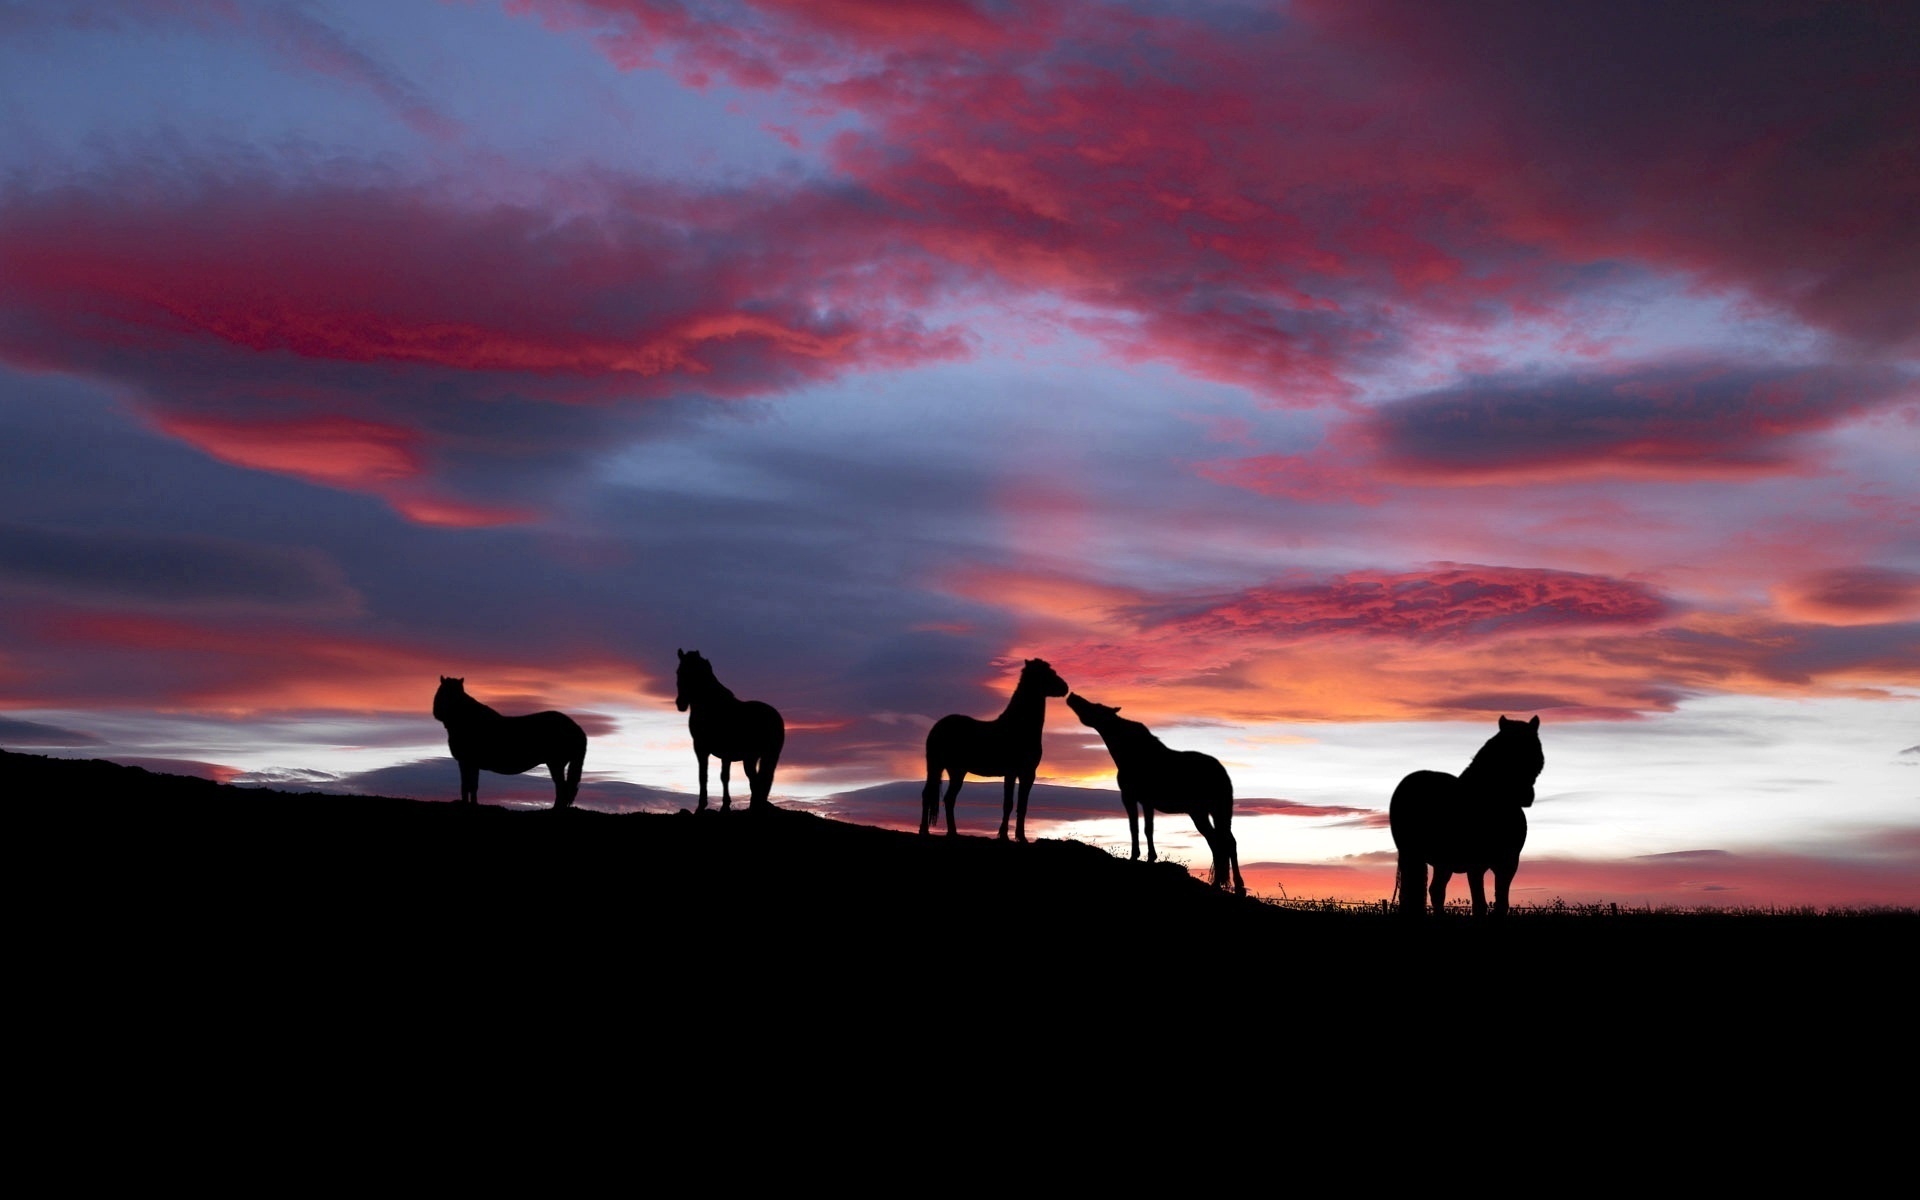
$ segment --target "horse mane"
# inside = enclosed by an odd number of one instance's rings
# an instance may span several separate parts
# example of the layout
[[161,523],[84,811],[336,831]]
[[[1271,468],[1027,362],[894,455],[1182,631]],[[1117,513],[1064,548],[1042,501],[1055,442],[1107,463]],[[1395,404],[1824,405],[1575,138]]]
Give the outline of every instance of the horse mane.
[[433,714],[436,719],[444,722],[470,717],[498,717],[502,714],[464,691],[464,679],[458,679],[443,677],[433,705]]
[[1167,749],[1163,741],[1141,722],[1126,718],[1115,716],[1113,720],[1120,740],[1129,745],[1142,745],[1163,750]]
[[1530,785],[1544,770],[1544,756],[1537,738],[1521,735],[1517,729],[1503,728],[1483,745],[1460,775],[1462,781],[1494,774],[1505,776],[1522,776]]
[[[698,671],[691,680],[676,680],[682,688],[691,683],[700,700],[714,699],[730,701],[737,701],[736,694],[718,680],[710,661],[697,651],[687,652],[682,662],[682,670],[687,663],[697,664]],[[689,696],[690,701],[695,697]]]

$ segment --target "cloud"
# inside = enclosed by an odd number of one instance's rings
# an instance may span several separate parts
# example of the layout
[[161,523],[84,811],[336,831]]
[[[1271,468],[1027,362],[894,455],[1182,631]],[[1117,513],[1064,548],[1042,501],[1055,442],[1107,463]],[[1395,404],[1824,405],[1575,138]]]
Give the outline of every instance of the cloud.
[[1784,611],[1799,619],[1837,625],[1876,624],[1905,621],[1920,621],[1920,572],[1862,565],[1830,569],[1792,580],[1776,595]]
[[158,611],[267,612],[290,616],[335,617],[358,613],[362,602],[338,566],[318,551],[252,544],[219,538],[174,533],[60,529],[0,523],[0,591],[74,604]]
[[17,747],[70,747],[102,744],[102,739],[93,734],[0,715],[0,744]]
[[1651,624],[1672,614],[1675,606],[1646,585],[1590,575],[1540,569],[1441,564],[1432,570],[1418,573],[1353,572],[1323,581],[1304,580],[1254,587],[1190,607],[1176,601],[1137,606],[1122,612],[1146,630],[1167,626],[1196,637],[1246,633],[1285,641],[1336,635],[1387,636],[1405,638],[1488,637],[1558,628]]
[[[580,405],[762,395],[864,369],[938,361],[964,352],[958,335],[924,327],[911,300],[940,269],[901,241],[853,189],[770,186],[721,193],[663,184],[595,182],[569,213],[459,203],[431,191],[337,181],[289,181],[182,166],[171,180],[127,174],[37,191],[16,187],[0,197],[0,266],[11,285],[0,301],[0,358],[31,369],[71,371],[133,387],[154,414],[155,426],[228,462],[383,496],[409,517],[435,524],[478,524],[524,518],[514,508],[445,494],[465,461],[508,458],[544,441],[599,448],[606,421],[538,413],[524,398]],[[518,424],[499,428],[482,408],[514,401]]]
[[104,35],[124,36],[131,33],[188,29],[202,34],[246,39],[267,52],[279,67],[331,79],[371,95],[416,132],[441,142],[457,138],[463,131],[461,125],[441,112],[416,86],[374,54],[312,13],[290,5],[243,5],[224,0],[168,0],[164,3],[129,5],[93,0],[70,0],[55,5],[10,7],[0,19],[0,27],[17,36],[61,27]]
[[1646,366],[1544,376],[1530,373],[1474,379],[1443,390],[1381,405],[1359,423],[1357,437],[1375,450],[1374,472],[1394,482],[1562,481],[1577,473],[1633,478],[1695,479],[1719,475],[1739,477],[1793,470],[1805,459],[1802,438],[1913,392],[1913,382],[1893,372],[1835,367],[1748,367],[1710,363],[1691,366]]
[[1911,236],[1914,171],[1905,114],[1920,106],[1920,88],[1895,49],[1916,35],[1914,15],[1882,5],[1810,14],[1578,2],[1535,13],[1520,7],[1305,3],[1279,15],[1235,5],[899,6],[738,3],[698,9],[640,0],[543,0],[522,4],[553,27],[584,30],[620,66],[664,65],[699,85],[716,79],[785,93],[793,104],[862,118],[831,144],[834,166],[916,223],[922,247],[1081,308],[1067,318],[1126,360],[1167,360],[1196,375],[1240,383],[1283,405],[1351,399],[1353,373],[1408,346],[1517,319],[1561,324],[1569,341],[1586,336],[1567,298],[1605,278],[1647,271],[1735,291],[1880,354],[1920,336],[1920,255]]

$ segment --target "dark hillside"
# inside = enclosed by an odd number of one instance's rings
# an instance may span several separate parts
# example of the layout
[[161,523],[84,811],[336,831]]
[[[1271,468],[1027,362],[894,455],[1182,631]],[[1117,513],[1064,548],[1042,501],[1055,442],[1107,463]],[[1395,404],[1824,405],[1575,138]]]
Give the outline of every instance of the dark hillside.
[[1904,974],[1920,925],[1913,913],[1837,916],[1565,915],[1519,912],[1498,928],[1455,917],[1408,926],[1381,914],[1297,911],[1219,893],[1175,865],[1130,863],[1074,841],[1043,840],[1022,847],[980,837],[923,838],[789,811],[659,815],[537,811],[232,787],[116,765],[0,752],[0,787],[14,816],[9,859],[40,884],[29,911],[31,935],[50,953],[145,980],[232,981],[379,992],[476,987],[503,973],[535,991],[550,983],[561,1008],[595,1007],[643,992],[690,1011],[725,1009],[748,993],[791,1012],[857,995],[925,996],[931,1023],[948,993],[1071,992],[1116,1003],[1136,993],[1216,992],[1264,1010],[1303,1010],[1340,1023],[1392,1009],[1412,979],[1437,983],[1444,1004],[1509,1003],[1538,1016],[1667,1003],[1674,997],[1741,997],[1770,1009],[1884,996]]

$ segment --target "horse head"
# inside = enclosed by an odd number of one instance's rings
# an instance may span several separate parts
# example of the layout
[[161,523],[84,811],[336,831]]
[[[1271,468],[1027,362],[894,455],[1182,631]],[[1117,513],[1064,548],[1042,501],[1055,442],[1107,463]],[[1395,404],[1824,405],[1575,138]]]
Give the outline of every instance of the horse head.
[[1480,782],[1488,785],[1487,774],[1496,776],[1489,789],[1501,798],[1509,799],[1520,807],[1530,807],[1534,798],[1533,784],[1544,768],[1544,756],[1539,737],[1539,716],[1534,716],[1528,721],[1511,720],[1502,714],[1498,724],[1499,732],[1482,749],[1469,766],[1469,770],[1485,761],[1491,770],[1480,774]]
[[678,649],[679,663],[676,673],[677,694],[675,703],[678,711],[686,712],[695,695],[716,679],[711,665],[698,651],[690,652]]
[[464,677],[458,678],[441,676],[438,688],[435,694],[432,707],[432,712],[435,719],[445,722],[456,715],[461,706],[459,702],[467,698],[464,688]]
[[1120,710],[1119,706],[1106,706],[1091,701],[1075,693],[1070,693],[1066,698],[1067,705],[1078,717],[1083,725],[1104,733],[1113,728]]
[[1026,659],[1016,690],[1037,689],[1046,697],[1067,697],[1070,690],[1068,685],[1044,659]]

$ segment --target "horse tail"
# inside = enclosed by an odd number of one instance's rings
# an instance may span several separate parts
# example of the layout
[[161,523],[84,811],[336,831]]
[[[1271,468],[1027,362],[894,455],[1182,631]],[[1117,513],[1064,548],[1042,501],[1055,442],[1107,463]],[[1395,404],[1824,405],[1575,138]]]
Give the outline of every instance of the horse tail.
[[[1231,776],[1222,765],[1220,769],[1222,792],[1215,820],[1216,827],[1233,880],[1236,892],[1244,895],[1245,885],[1240,869],[1236,839],[1232,832],[1234,800]],[[1224,886],[1224,880],[1216,880],[1217,885]]]
[[943,770],[940,760],[935,752],[933,734],[930,730],[926,745],[927,776],[922,795],[922,818],[920,826],[920,834],[925,835],[938,810],[941,777]]
[[770,793],[776,767],[784,745],[785,735],[784,722],[776,711],[771,726],[769,744],[760,757],[757,774],[758,778],[753,782],[754,800],[764,804],[770,804]]

